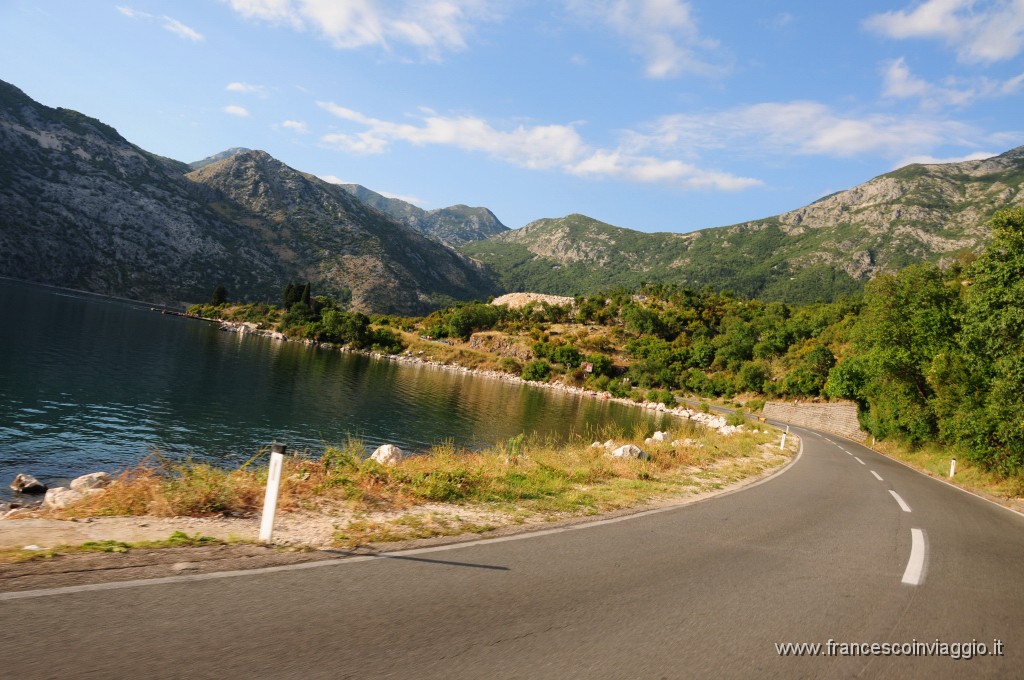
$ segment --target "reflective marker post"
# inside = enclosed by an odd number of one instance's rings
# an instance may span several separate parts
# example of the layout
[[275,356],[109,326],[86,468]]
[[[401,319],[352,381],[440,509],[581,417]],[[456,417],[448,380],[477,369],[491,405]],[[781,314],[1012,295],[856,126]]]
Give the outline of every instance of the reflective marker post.
[[955,474],[956,464],[956,458],[954,457],[951,462],[951,465],[949,475],[950,478],[953,478]]
[[260,528],[259,541],[263,543],[269,543],[271,539],[283,464],[283,456],[287,445],[274,442],[271,446],[271,453],[268,474],[267,486]]
[[782,436],[780,445],[780,449],[784,450],[785,449],[786,437],[789,432],[789,426],[787,425],[785,431]]

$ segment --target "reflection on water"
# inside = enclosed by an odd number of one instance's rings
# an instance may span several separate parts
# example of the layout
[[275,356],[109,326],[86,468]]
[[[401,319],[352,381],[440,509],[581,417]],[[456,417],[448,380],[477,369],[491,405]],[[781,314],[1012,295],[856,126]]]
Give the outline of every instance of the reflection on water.
[[638,423],[649,431],[661,426],[650,413],[614,404],[421,365],[410,365],[219,331],[214,324],[158,314],[142,306],[0,280],[0,311],[10,326],[0,337],[0,482],[4,488],[17,472],[29,472],[45,480],[55,481],[98,469],[114,470],[137,462],[154,450],[176,457],[190,456],[228,463],[247,459],[272,440],[287,441],[291,448],[318,453],[326,446],[356,435],[371,447],[387,441],[416,452],[450,439],[458,446],[479,447],[526,432],[563,439],[573,433],[594,437],[611,427],[630,433]]

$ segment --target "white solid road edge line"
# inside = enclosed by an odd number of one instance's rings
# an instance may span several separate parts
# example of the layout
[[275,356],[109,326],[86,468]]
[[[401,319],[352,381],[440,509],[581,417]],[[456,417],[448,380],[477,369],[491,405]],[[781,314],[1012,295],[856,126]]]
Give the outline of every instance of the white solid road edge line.
[[879,481],[884,481],[882,477],[875,471],[871,469],[871,474]]
[[911,509],[907,503],[900,497],[898,493],[893,490],[889,490],[889,492],[893,497],[899,505],[901,509],[905,512],[910,513]]
[[912,540],[912,545],[910,557],[905,571],[902,578],[902,583],[916,586],[921,584],[924,576],[926,556],[926,549],[925,536],[923,530],[916,528],[911,528]]

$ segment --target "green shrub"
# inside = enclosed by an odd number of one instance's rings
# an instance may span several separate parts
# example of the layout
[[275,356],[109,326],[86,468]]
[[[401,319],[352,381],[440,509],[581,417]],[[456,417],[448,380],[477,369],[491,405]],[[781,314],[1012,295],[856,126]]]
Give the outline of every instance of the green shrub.
[[525,380],[536,381],[543,381],[547,379],[551,372],[551,367],[549,363],[541,358],[527,363],[523,368],[522,372],[522,376]]
[[503,371],[515,375],[521,375],[523,371],[523,366],[521,362],[512,357],[502,357],[498,363],[498,368]]

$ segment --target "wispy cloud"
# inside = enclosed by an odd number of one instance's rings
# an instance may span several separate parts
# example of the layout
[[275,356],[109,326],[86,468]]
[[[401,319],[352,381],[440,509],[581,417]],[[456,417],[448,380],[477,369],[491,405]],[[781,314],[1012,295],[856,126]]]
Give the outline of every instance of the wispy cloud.
[[[424,201],[416,196],[399,194],[384,191],[372,190],[382,196],[403,201],[421,207],[424,205]],[[322,175],[318,177],[328,183],[341,185],[348,184],[358,184],[358,183],[342,179],[334,175]]]
[[241,106],[233,105],[228,105],[223,108],[223,112],[233,116],[242,117],[247,117],[250,115],[249,111],[245,108]]
[[439,145],[455,147],[470,152],[479,152],[520,167],[539,170],[558,170],[579,176],[618,177],[645,183],[665,183],[692,188],[727,190],[743,189],[760,184],[759,180],[735,176],[728,173],[703,169],[677,159],[664,159],[650,153],[633,153],[624,149],[601,149],[586,143],[573,125],[518,125],[509,129],[498,129],[483,119],[467,116],[449,117],[427,110],[421,112],[417,123],[399,123],[373,118],[334,103],[320,102],[321,107],[341,119],[364,128],[357,132],[328,134],[321,138],[323,142],[344,152],[370,154],[384,153],[393,143],[403,142],[418,146]]
[[308,126],[305,122],[292,120],[286,120],[281,123],[281,127],[302,134],[306,134],[308,131]]
[[998,155],[992,152],[981,151],[961,156],[940,158],[929,155],[924,155],[912,156],[902,159],[895,165],[893,169],[897,169],[912,164],[937,164],[954,163],[968,161],[983,160]]
[[701,36],[690,2],[684,0],[568,0],[569,9],[583,19],[604,24],[624,40],[630,49],[646,61],[645,74],[652,78],[669,78],[688,73],[711,75],[722,73],[725,69],[706,57],[718,49],[718,41]]
[[320,106],[337,117],[364,126],[365,130],[355,134],[336,133],[325,136],[324,141],[343,150],[361,153],[381,153],[394,141],[404,141],[418,146],[433,145],[453,146],[464,150],[484,152],[501,159],[525,167],[539,169],[555,167],[571,162],[580,156],[585,145],[573,126],[549,125],[528,127],[521,125],[509,130],[498,130],[480,118],[464,116],[458,117],[445,117],[423,110],[422,124],[396,123],[372,118],[333,103],[319,102]]
[[231,7],[244,17],[287,25],[296,30],[314,30],[338,49],[351,49],[373,46],[389,50],[396,44],[412,46],[430,59],[439,59],[442,53],[466,49],[468,37],[479,22],[492,20],[497,17],[494,0],[399,0],[391,2],[369,0],[228,0]]
[[132,8],[124,6],[118,6],[117,9],[122,15],[132,19],[138,19],[148,21],[158,21],[164,29],[184,39],[196,42],[200,42],[204,40],[204,36],[194,29],[174,18],[166,15],[159,16],[136,10]]
[[976,130],[966,124],[942,118],[919,115],[901,116],[872,113],[860,115],[838,112],[824,104],[811,101],[769,102],[705,114],[676,114],[663,117],[630,136],[630,144],[635,150],[668,149],[692,153],[705,149],[742,148],[749,154],[819,155],[837,157],[851,157],[864,154],[878,154],[889,157],[900,157],[924,153],[948,144],[968,145],[966,141],[979,136]]
[[242,82],[233,82],[228,84],[225,88],[227,91],[245,94],[252,94],[265,99],[268,95],[268,90],[266,86],[253,84]]
[[912,74],[903,57],[887,64],[883,69],[883,96],[898,99],[918,99],[924,108],[934,110],[947,105],[962,107],[972,104],[981,99],[1009,95],[1019,90],[1024,80],[1024,73],[1003,82],[984,77],[965,80],[951,77],[946,79],[943,84],[934,84]]
[[893,39],[922,38],[939,39],[955,49],[960,60],[969,63],[991,63],[1016,57],[1024,48],[1024,3],[1020,0],[926,0],[911,9],[881,13],[870,17],[864,22],[867,28]]

